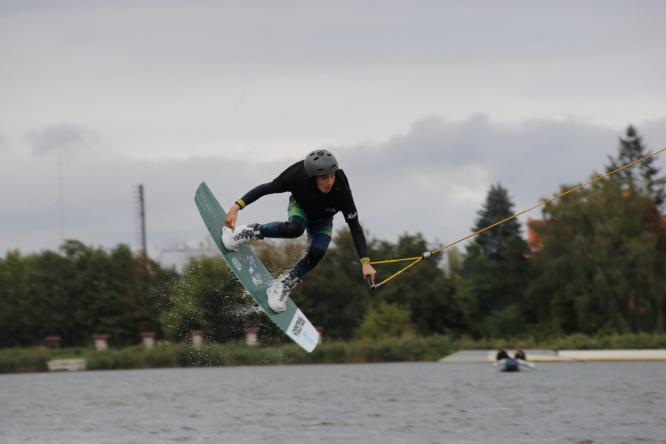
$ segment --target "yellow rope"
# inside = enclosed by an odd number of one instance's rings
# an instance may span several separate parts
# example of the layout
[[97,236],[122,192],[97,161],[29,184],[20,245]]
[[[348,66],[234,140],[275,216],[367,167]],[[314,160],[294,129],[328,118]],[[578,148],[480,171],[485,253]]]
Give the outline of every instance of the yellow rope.
[[628,163],[603,175],[598,176],[557,195],[551,199],[545,200],[527,209],[523,210],[495,223],[475,232],[469,234],[453,242],[433,250],[424,253],[422,256],[374,261],[368,262],[373,265],[411,261],[411,263],[400,270],[392,274],[381,282],[372,285],[373,290],[374,289],[385,284],[415,265],[425,258],[446,250],[468,239],[483,233],[495,227],[518,217],[528,212],[566,196],[584,187],[594,183],[633,166],[650,158],[657,156],[666,150],[666,147],[655,151],[641,158]]
[[418,257],[409,257],[396,259],[392,259],[376,261],[370,261],[369,263],[374,265],[379,264],[396,263],[398,262],[413,261],[421,258],[421,256],[416,256]]

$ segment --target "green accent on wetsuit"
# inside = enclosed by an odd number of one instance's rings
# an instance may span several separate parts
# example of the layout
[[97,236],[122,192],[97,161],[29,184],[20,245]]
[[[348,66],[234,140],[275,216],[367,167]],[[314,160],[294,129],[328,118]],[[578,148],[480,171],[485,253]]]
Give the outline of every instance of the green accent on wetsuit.
[[314,228],[311,234],[322,234],[326,235],[330,238],[332,238],[332,228],[333,230],[332,218],[327,221],[320,221],[323,223],[315,223],[311,225],[305,212],[298,204],[294,198],[291,195],[289,199],[288,212],[288,216],[290,220],[293,218],[298,218],[302,220],[305,226],[309,228],[309,229]]

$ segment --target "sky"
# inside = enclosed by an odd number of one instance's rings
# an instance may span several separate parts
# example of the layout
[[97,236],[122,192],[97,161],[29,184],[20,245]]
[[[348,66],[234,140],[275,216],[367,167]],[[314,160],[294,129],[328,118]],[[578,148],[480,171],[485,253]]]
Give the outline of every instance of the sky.
[[[562,184],[576,184],[603,170],[628,124],[635,124],[649,151],[666,146],[666,59],[664,55],[666,3],[659,1],[417,1],[71,1],[0,1],[0,257],[13,248],[28,253],[57,248],[66,237],[104,248],[123,243],[139,248],[136,185],[145,186],[149,252],[154,258],[184,241],[196,245],[209,237],[192,201],[197,185],[205,180],[225,207],[258,183],[268,182],[315,147],[329,146],[348,175],[362,224],[371,237],[393,241],[402,233],[422,233],[434,246],[468,234],[492,184],[503,184],[519,211],[556,192]],[[278,221],[286,217],[287,195],[264,196],[241,213],[239,223]],[[666,155],[655,162],[666,175]],[[345,225],[337,216],[336,228]]]

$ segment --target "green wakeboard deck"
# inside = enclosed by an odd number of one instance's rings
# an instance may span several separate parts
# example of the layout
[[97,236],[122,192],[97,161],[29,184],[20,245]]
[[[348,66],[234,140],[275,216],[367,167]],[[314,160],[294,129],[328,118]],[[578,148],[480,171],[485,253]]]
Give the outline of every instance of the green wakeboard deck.
[[251,247],[246,244],[241,245],[239,251],[235,252],[227,251],[222,244],[220,235],[224,226],[224,221],[226,213],[204,181],[198,188],[195,195],[195,202],[207,228],[226,262],[238,279],[261,309],[282,331],[307,352],[312,352],[319,342],[319,333],[289,297],[287,304],[287,308],[284,312],[276,313],[271,310],[267,303],[266,291],[273,278],[271,274],[255,254]]

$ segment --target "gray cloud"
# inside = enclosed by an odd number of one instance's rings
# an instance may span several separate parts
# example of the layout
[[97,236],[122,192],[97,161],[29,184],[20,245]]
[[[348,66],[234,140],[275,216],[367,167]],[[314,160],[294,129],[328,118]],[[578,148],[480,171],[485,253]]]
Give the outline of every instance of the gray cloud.
[[[125,49],[127,54],[146,51],[152,55],[152,61],[164,61],[175,56],[192,64],[220,57],[231,63],[291,63],[301,67],[316,64],[338,65],[342,62],[365,63],[381,60],[392,65],[396,57],[413,62],[454,59],[474,60],[481,57],[503,63],[541,57],[546,53],[552,56],[598,50],[630,52],[647,44],[659,49],[665,33],[660,24],[666,14],[666,6],[659,1],[647,2],[637,7],[622,1],[555,2],[547,4],[522,1],[494,2],[457,2],[423,1],[415,9],[410,1],[362,2],[346,1],[327,3],[298,0],[280,2],[264,1],[250,3],[228,2],[202,2],[195,4],[162,1],[158,8],[152,2],[120,1],[110,3],[69,0],[56,3],[39,1],[9,2],[5,9],[16,17],[47,15],[59,23],[75,23],[73,27],[57,29],[59,40],[66,40],[83,31],[91,39],[82,39],[78,44],[85,47],[96,41],[104,49],[113,46],[115,36],[121,28],[123,37],[135,43]],[[147,18],[158,14],[160,19],[154,26],[164,26],[170,33],[145,35]],[[82,21],[82,17],[100,17],[104,20]]]
[[[432,235],[438,233],[450,240],[454,233],[469,229],[473,225],[472,215],[481,203],[490,185],[499,182],[509,189],[517,207],[530,206],[557,189],[561,183],[575,183],[586,179],[593,170],[602,171],[608,155],[614,153],[618,131],[574,121],[530,121],[511,126],[494,124],[486,117],[479,115],[459,123],[451,123],[435,118],[426,119],[416,123],[407,133],[368,149],[357,148],[352,164],[361,170],[360,176],[373,179],[365,182],[371,188],[373,181],[382,191],[390,194],[394,188],[410,190],[411,197],[402,203],[407,213],[413,215],[412,229],[420,229]],[[382,210],[388,220],[390,211]],[[455,220],[455,228],[450,226],[450,220]]]
[[655,120],[645,122],[639,125],[638,128],[644,139],[654,149],[658,149],[666,147],[666,118]]
[[52,1],[3,2],[3,25],[0,29],[0,54],[4,63],[0,75],[0,85],[5,85],[0,103],[2,131],[41,127],[50,122],[75,121],[121,140],[117,149],[128,152],[147,140],[161,150],[147,155],[182,156],[183,139],[201,155],[222,149],[228,157],[240,145],[268,155],[275,149],[292,156],[291,147],[333,141],[381,140],[401,126],[422,116],[438,115],[454,121],[480,110],[495,118],[517,122],[533,116],[565,116],[571,113],[611,126],[621,125],[630,114],[641,120],[663,117],[666,65],[661,42],[666,41],[666,2],[648,1],[638,6],[624,1],[550,2],[420,2],[417,9],[408,1],[384,2],[172,2],[120,1],[116,2]]
[[99,137],[95,132],[79,125],[64,123],[55,125],[39,130],[29,132],[26,137],[32,147],[33,152],[38,155],[47,155],[52,154],[70,156],[78,152],[89,151],[99,144]]
[[[0,112],[0,151],[0,253],[11,247],[31,251],[58,246],[58,156],[62,159],[66,235],[97,246],[136,241],[135,185],[146,185],[149,239],[153,253],[169,242],[207,238],[192,201],[195,188],[204,179],[226,206],[255,184],[269,180],[317,144],[332,143],[351,181],[363,225],[375,236],[392,240],[403,231],[421,231],[431,240],[451,241],[467,233],[491,183],[501,182],[507,188],[519,210],[556,191],[561,183],[578,183],[605,166],[607,155],[616,153],[618,138],[631,117],[651,149],[666,144],[666,122],[663,118],[666,26],[666,2],[648,1],[636,5],[627,1],[493,2],[414,2],[313,2],[302,0],[244,2],[185,2],[0,0],[3,20],[0,29],[1,89]],[[269,196],[242,212],[242,221],[267,221],[284,218],[286,196]],[[397,134],[407,121],[414,124]]]
[[[405,231],[424,233],[431,242],[450,241],[468,233],[490,185],[499,182],[506,186],[518,209],[530,206],[557,191],[560,184],[582,182],[594,171],[603,171],[608,155],[617,153],[617,139],[625,128],[610,129],[576,121],[533,120],[516,125],[501,125],[479,115],[459,123],[453,123],[437,118],[429,118],[417,122],[406,132],[380,143],[336,147],[336,153],[350,180],[363,225],[375,237],[392,240]],[[206,240],[207,234],[194,206],[193,194],[200,181],[206,181],[225,207],[256,184],[271,180],[297,158],[276,162],[252,162],[216,157],[195,157],[184,160],[134,160],[100,151],[82,151],[64,163],[65,235],[91,244],[110,246],[120,242],[136,245],[135,186],[142,182],[146,187],[148,236],[153,254],[169,244],[185,240]],[[5,190],[21,190],[0,195],[0,252],[12,247],[32,251],[58,246],[57,166],[53,158],[44,156],[15,156],[3,163],[0,185]],[[286,214],[286,195],[265,196],[241,213],[241,222],[282,220]],[[666,133],[666,121],[646,123],[645,142],[652,148],[656,148],[649,135]],[[666,157],[657,162],[666,172]],[[345,223],[338,217],[336,228]]]

